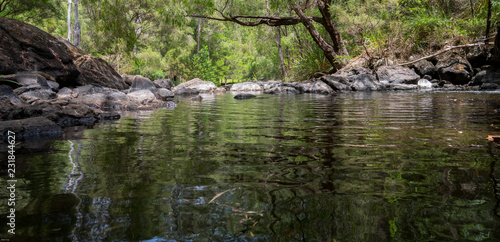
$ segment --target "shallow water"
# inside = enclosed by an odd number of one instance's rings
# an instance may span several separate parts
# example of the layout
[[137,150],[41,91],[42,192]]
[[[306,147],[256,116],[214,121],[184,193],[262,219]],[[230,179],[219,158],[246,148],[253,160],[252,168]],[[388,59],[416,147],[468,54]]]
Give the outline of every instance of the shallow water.
[[[206,96],[202,102],[183,99],[174,110],[163,109],[123,118],[117,122],[102,124],[84,131],[78,139],[49,141],[43,150],[17,149],[16,237],[6,235],[8,191],[1,189],[0,236],[22,241],[37,240],[121,241],[220,240],[328,241],[425,240],[500,240],[500,148],[484,139],[488,135],[500,135],[500,130],[489,125],[500,126],[500,93],[463,93],[376,92],[341,94],[333,96],[309,95],[261,95],[258,99],[236,100],[230,95]],[[2,161],[2,185],[7,181],[6,164]]]

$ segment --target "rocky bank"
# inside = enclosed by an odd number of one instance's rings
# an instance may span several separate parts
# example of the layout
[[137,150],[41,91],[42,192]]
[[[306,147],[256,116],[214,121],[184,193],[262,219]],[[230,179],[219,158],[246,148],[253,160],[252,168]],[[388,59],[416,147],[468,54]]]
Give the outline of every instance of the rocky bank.
[[355,60],[343,69],[334,74],[316,73],[312,79],[303,82],[259,81],[238,83],[217,88],[214,83],[196,79],[174,86],[170,80],[164,79],[152,81],[142,76],[121,76],[102,59],[90,56],[61,38],[55,37],[31,25],[12,19],[0,18],[0,133],[5,140],[7,130],[16,132],[19,139],[51,135],[57,137],[65,127],[82,125],[91,126],[100,121],[118,119],[120,111],[159,108],[176,108],[174,96],[189,95],[196,95],[192,100],[203,100],[199,94],[233,92],[237,99],[254,98],[256,93],[271,94],[297,94],[308,93],[330,95],[339,92],[364,91],[425,90],[439,89],[446,90],[500,90],[500,63],[497,52],[493,47],[476,46],[463,51],[450,51],[434,58],[423,60],[404,66],[395,65],[392,61],[379,62],[371,69],[366,68],[364,63]]

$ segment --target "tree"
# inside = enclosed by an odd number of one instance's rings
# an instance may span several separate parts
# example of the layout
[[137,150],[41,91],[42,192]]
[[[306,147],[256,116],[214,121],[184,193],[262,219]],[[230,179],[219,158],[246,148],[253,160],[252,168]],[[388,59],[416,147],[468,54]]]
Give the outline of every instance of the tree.
[[26,18],[38,18],[36,19],[44,18],[52,16],[59,14],[58,7],[58,1],[52,0],[0,0],[0,17],[18,17],[22,14]]
[[[340,69],[342,65],[337,58],[340,55],[348,55],[341,36],[332,18],[330,11],[331,0],[314,0],[292,1],[281,1],[275,0],[274,4],[285,4],[290,11],[296,14],[293,16],[280,16],[252,14],[239,14],[239,10],[233,3],[233,1],[225,1],[219,2],[215,1],[202,1],[205,7],[205,14],[199,14],[191,12],[187,14],[188,17],[203,18],[220,21],[227,21],[246,26],[256,26],[260,25],[277,26],[296,25],[300,23],[306,28],[315,42],[323,52],[330,63],[336,70]],[[325,29],[332,41],[332,44],[328,43],[320,34],[312,22],[319,23]],[[317,16],[309,16],[305,13],[314,8],[320,11],[321,17]],[[191,3],[185,2],[188,7]],[[241,4],[249,4],[247,2]],[[213,9],[213,11],[208,10]]]
[[73,44],[78,47],[80,46],[81,38],[81,30],[79,18],[78,5],[78,0],[74,0],[74,8],[75,14],[74,12],[75,20],[75,24],[73,32],[74,36],[74,42]]
[[67,32],[67,39],[70,43],[71,41],[71,15],[72,1],[70,0],[68,0],[67,15],[67,27],[68,25]]

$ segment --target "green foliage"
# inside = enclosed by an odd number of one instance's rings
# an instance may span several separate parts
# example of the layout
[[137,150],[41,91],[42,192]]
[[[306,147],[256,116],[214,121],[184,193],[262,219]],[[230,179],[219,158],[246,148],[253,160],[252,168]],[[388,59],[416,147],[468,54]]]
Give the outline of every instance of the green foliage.
[[57,16],[61,14],[59,7],[59,1],[53,0],[12,0],[10,1],[0,1],[0,17],[7,17],[20,19],[25,21],[29,19],[41,20],[41,19],[53,17]]
[[159,52],[155,51],[149,47],[136,54],[134,58],[133,74],[141,75],[147,77],[152,80],[168,78],[168,73],[165,71],[169,68],[166,61]]
[[205,45],[200,51],[199,56],[197,55],[194,56],[193,59],[194,72],[196,76],[206,81],[210,81],[215,83],[224,78],[228,69],[228,67],[224,65],[224,60],[219,60],[214,62],[210,57],[207,47]]

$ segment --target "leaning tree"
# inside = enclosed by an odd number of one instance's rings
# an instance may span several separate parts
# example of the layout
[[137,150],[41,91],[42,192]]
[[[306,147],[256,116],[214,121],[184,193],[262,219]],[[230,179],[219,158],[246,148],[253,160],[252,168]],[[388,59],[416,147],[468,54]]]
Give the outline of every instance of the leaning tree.
[[[307,30],[312,38],[318,46],[324,53],[326,58],[334,68],[338,70],[342,67],[342,63],[338,60],[337,56],[347,56],[348,54],[339,31],[334,21],[330,12],[330,7],[332,0],[270,0],[273,6],[279,6],[290,11],[283,11],[279,14],[267,12],[269,14],[252,14],[266,12],[267,2],[261,1],[216,0],[186,0],[184,3],[188,10],[187,17],[203,18],[212,20],[232,22],[244,26],[256,26],[260,25],[277,26],[282,26],[302,24]],[[320,34],[314,23],[320,24],[326,31],[331,38],[331,44],[326,40]],[[307,14],[314,9],[319,10],[319,16],[311,16]],[[247,5],[252,4],[252,9],[262,5],[261,11],[252,11]]]

